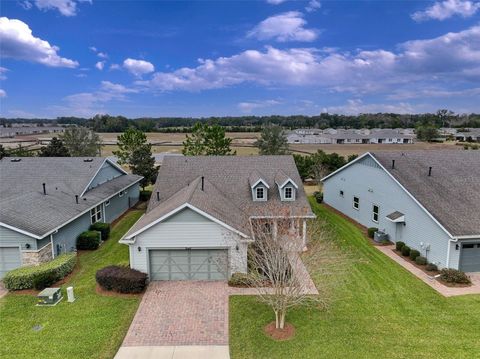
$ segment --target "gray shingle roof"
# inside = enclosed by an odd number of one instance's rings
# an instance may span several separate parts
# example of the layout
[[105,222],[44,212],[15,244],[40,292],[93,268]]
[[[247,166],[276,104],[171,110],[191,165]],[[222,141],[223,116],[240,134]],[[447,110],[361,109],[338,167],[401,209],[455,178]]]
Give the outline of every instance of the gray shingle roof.
[[[18,162],[11,162],[12,158],[5,158],[0,161],[0,222],[41,237],[100,202],[141,179],[138,175],[123,175],[89,190],[79,200],[79,204],[76,204],[75,195],[80,195],[105,161],[104,158],[94,157],[91,162],[84,162],[85,158],[24,157]],[[45,182],[47,195],[43,194],[43,184]]]
[[404,214],[398,211],[395,211],[391,213],[386,216],[388,219],[393,220],[393,221],[398,219],[402,217],[403,215],[404,217]]
[[[461,236],[480,235],[480,151],[448,150],[430,151],[388,152],[376,152],[371,154],[433,215],[453,236]],[[432,167],[432,174],[428,177],[429,167]],[[395,160],[395,166],[392,170],[392,160]]]
[[[158,175],[153,194],[148,207],[146,215],[135,225],[135,230],[129,231],[128,236],[184,203],[189,203],[237,230],[249,236],[250,232],[247,223],[250,216],[280,215],[286,213],[293,216],[314,216],[302,187],[300,185],[295,201],[285,202],[280,201],[278,188],[275,182],[275,177],[280,168],[290,178],[298,184],[302,183],[292,156],[197,156],[195,157],[166,157]],[[252,197],[250,183],[254,178],[261,177],[270,187],[267,202],[253,202]],[[201,190],[201,179],[204,175],[204,191]],[[160,201],[155,197],[158,190]],[[272,209],[276,210],[280,213],[271,213]]]

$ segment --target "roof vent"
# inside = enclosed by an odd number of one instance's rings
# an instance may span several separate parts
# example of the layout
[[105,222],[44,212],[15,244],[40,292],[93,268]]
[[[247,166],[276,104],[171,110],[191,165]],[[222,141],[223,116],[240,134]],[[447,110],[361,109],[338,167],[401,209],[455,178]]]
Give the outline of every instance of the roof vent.
[[431,176],[432,171],[432,167],[429,167],[428,177],[429,176]]
[[395,169],[395,160],[392,160],[392,167],[390,168]]
[[93,162],[93,158],[87,158],[82,161],[86,162]]
[[9,161],[14,162],[20,162],[21,160],[21,158],[13,158]]

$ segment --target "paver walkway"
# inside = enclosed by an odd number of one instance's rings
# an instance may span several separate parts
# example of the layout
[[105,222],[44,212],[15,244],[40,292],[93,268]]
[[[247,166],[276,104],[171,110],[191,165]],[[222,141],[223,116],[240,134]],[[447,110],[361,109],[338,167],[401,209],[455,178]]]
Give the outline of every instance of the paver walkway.
[[8,291],[4,286],[3,281],[0,281],[0,298],[1,298],[7,294],[8,292]]
[[480,273],[467,273],[470,277],[472,281],[472,285],[468,287],[447,287],[418,268],[392,251],[396,247],[393,245],[388,246],[374,246],[379,250],[386,255],[406,269],[430,286],[445,297],[464,295],[469,294],[480,294]]
[[228,304],[229,288],[226,282],[222,281],[156,281],[150,283],[122,345],[123,346],[171,346],[194,345],[228,345]]

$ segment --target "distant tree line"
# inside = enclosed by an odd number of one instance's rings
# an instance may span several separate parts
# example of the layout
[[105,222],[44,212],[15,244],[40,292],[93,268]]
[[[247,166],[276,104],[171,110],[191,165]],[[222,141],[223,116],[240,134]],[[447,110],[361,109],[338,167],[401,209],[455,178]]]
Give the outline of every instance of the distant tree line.
[[122,116],[97,115],[92,118],[64,117],[59,117],[54,120],[44,119],[26,119],[18,118],[12,119],[0,118],[0,125],[8,125],[16,122],[72,125],[85,126],[96,132],[123,132],[131,126],[143,132],[191,132],[193,127],[197,122],[211,124],[217,124],[232,132],[258,132],[267,124],[279,125],[287,129],[306,128],[399,128],[416,127],[430,125],[436,127],[480,127],[480,114],[456,114],[443,108],[435,113],[413,114],[378,113],[374,114],[346,115],[324,113],[314,116],[295,115],[291,116],[280,116],[276,115],[268,116],[216,117],[200,118],[189,117],[129,118]]

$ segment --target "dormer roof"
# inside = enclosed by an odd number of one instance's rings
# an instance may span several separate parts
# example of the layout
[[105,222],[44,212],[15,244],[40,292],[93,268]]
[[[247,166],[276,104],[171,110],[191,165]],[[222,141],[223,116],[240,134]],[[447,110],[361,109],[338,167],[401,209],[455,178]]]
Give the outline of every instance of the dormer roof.
[[284,186],[290,182],[296,189],[298,189],[298,185],[287,175],[281,170],[278,170],[275,176],[275,182],[280,189],[282,189]]
[[249,183],[251,187],[252,188],[256,187],[259,183],[261,183],[268,189],[270,188],[267,182],[262,177],[258,171],[255,170],[251,172],[249,176]]

